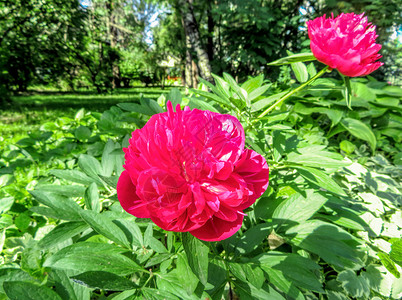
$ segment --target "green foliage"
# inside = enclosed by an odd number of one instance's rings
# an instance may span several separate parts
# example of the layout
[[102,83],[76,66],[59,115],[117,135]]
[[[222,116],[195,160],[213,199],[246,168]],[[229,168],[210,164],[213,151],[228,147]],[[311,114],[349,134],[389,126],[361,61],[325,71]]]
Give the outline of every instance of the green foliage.
[[[142,96],[134,103],[121,95],[121,103],[101,113],[80,110],[72,117],[65,116],[44,124],[36,131],[17,141],[2,145],[0,176],[2,187],[0,191],[0,260],[0,299],[127,299],[225,299],[234,295],[243,299],[374,299],[397,299],[401,298],[401,176],[401,90],[371,79],[351,79],[351,111],[347,106],[341,81],[333,79],[319,79],[304,90],[294,94],[260,119],[260,113],[298,85],[293,81],[284,89],[276,84],[267,83],[261,75],[240,84],[227,73],[222,77],[215,76],[215,85],[206,82],[186,96],[174,88],[160,98]],[[130,132],[143,126],[150,116],[164,111],[167,100],[194,108],[207,109],[237,116],[245,128],[247,146],[264,155],[270,165],[270,184],[267,191],[249,210],[240,231],[229,239],[211,243],[202,242],[189,234],[163,231],[147,219],[138,219],[123,211],[117,199],[115,187],[125,159],[121,147],[126,147]],[[310,79],[313,67],[306,66],[294,70],[306,70]]]

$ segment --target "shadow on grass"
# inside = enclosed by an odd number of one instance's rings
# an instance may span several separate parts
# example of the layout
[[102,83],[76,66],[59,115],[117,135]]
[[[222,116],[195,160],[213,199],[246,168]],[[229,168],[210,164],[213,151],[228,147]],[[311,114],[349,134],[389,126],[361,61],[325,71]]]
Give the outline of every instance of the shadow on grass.
[[57,91],[40,91],[32,90],[25,94],[13,97],[11,103],[0,107],[1,111],[19,112],[23,112],[27,110],[39,112],[44,111],[76,111],[83,108],[89,111],[102,112],[119,103],[128,102],[138,103],[141,96],[156,100],[160,95],[169,93],[169,92],[172,87],[166,87],[163,89],[160,87],[136,87],[128,89],[119,89],[112,92],[114,93],[98,94],[94,91],[89,90],[87,91],[67,92]]

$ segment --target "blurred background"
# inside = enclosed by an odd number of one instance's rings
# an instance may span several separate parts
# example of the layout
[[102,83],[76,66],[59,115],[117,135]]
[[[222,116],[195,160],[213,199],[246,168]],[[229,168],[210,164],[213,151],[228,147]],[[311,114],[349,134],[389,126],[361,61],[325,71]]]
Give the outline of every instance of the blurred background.
[[225,1],[211,0],[71,0],[3,0],[0,4],[0,97],[3,103],[13,95],[26,93],[31,90],[44,90],[75,91],[86,89],[99,93],[110,92],[115,89],[139,85],[148,86],[182,85],[196,88],[198,76],[211,81],[211,73],[219,74],[227,72],[240,81],[262,73],[269,79],[280,80],[289,74],[285,68],[269,68],[267,63],[293,52],[309,51],[309,43],[305,22],[309,19],[333,12],[335,16],[342,12],[365,13],[371,23],[376,25],[378,36],[377,42],[383,45],[382,51],[384,66],[371,75],[378,79],[396,85],[401,85],[400,73],[402,62],[401,42],[402,36],[400,0],[356,0],[346,1],[324,0],[313,1],[295,0],[229,0]]

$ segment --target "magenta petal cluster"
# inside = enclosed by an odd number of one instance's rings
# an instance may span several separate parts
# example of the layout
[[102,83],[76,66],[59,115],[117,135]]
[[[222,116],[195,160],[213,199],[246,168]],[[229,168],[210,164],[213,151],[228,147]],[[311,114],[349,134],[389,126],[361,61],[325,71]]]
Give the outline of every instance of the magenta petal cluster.
[[367,18],[363,14],[357,15],[353,13],[342,14],[335,18],[333,16],[327,19],[325,15],[307,22],[308,34],[311,41],[310,48],[317,60],[327,65],[331,68],[336,69],[341,73],[346,76],[354,77],[367,75],[379,68],[383,63],[376,61],[383,56],[378,53],[382,45],[374,43],[377,37],[374,26],[367,22]]
[[218,241],[230,237],[240,229],[244,215],[243,210],[252,205],[264,192],[268,187],[269,168],[264,158],[253,150],[245,149],[245,136],[243,127],[234,116],[195,109],[191,110],[187,107],[183,110],[177,105],[175,113],[170,102],[168,102],[168,112],[153,115],[143,128],[134,131],[125,152],[125,169],[119,179],[117,186],[117,194],[122,207],[129,213],[139,218],[149,218],[157,225],[165,230],[179,232],[190,232],[193,236],[206,241]]

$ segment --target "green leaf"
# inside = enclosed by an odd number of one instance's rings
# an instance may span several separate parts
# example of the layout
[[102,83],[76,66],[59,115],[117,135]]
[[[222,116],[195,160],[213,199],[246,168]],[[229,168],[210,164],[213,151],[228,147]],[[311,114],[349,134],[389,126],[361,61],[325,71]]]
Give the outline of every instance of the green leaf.
[[[166,274],[161,274],[161,276],[158,276],[156,281],[157,283],[158,290],[162,292],[167,292],[172,294],[178,297],[180,297],[180,299],[193,300],[204,299],[208,296],[204,293],[205,297],[201,297],[201,295],[197,295],[194,293],[190,295],[187,292],[181,281],[179,279],[179,275],[176,269],[171,272]],[[156,299],[160,299],[162,298],[158,298]]]
[[130,243],[138,247],[144,247],[144,242],[142,233],[139,227],[135,222],[135,218],[131,218],[129,219],[122,219],[114,220],[113,222],[121,228],[125,233],[128,238]]
[[171,293],[158,289],[143,287],[142,289],[141,287],[142,294],[143,292],[144,299],[154,300],[158,300],[162,299],[167,300],[177,300],[181,299]]
[[356,146],[352,143],[346,140],[344,140],[340,142],[340,149],[350,155],[351,154],[353,153],[356,148]]
[[242,88],[247,91],[248,94],[257,89],[260,88],[263,83],[264,78],[263,74],[260,74],[259,76],[252,78],[249,79],[241,85],[241,89]]
[[297,169],[299,174],[308,181],[318,186],[336,194],[343,195],[341,196],[346,196],[347,194],[345,192],[333,179],[323,172],[319,170],[314,168],[297,166],[292,166],[296,169]]
[[352,109],[351,105],[352,101],[352,90],[350,81],[350,77],[346,76],[343,76],[345,87],[345,96],[346,104],[349,109]]
[[309,220],[301,224],[292,227],[286,231],[286,235],[290,238],[290,242],[295,245],[318,255],[328,263],[344,268],[358,268],[362,266],[362,262],[361,259],[362,253],[358,252],[358,247],[359,243],[355,237],[339,227],[335,225],[318,220]]
[[183,246],[187,256],[189,265],[194,273],[199,279],[201,283],[205,286],[207,284],[208,274],[208,258],[209,248],[202,242],[190,234],[188,233],[183,233],[182,238],[183,242]]
[[100,212],[101,210],[101,205],[99,200],[99,196],[98,189],[96,183],[91,183],[87,189],[85,191],[85,204],[87,208],[96,212]]
[[61,219],[66,220],[77,221],[81,219],[79,214],[82,209],[74,200],[52,193],[48,192],[44,192],[40,190],[29,191],[34,196],[36,200],[45,205],[49,207],[56,212],[56,213]]
[[200,99],[195,97],[191,97],[188,106],[192,109],[196,108],[197,109],[204,110],[208,110],[214,112],[218,112],[218,110],[213,106],[211,104]]
[[[233,96],[232,95],[229,90],[227,91],[224,89],[220,89],[217,87],[201,78],[199,78],[200,83],[202,83],[208,87],[213,93],[214,94],[218,96],[224,100],[221,101],[226,101],[228,107],[231,107],[231,102],[230,104],[229,98]],[[213,75],[213,77],[220,78],[223,87],[229,84],[223,80],[223,79],[216,75]],[[194,90],[195,93],[202,90]],[[210,94],[212,93],[207,93],[207,92],[205,93]]]
[[75,275],[83,272],[94,271],[101,271],[110,272],[122,276],[128,275],[142,270],[143,269],[132,260],[120,253],[128,250],[113,245],[101,243],[80,242],[64,248],[46,259],[43,266],[58,269],[74,271]]
[[299,255],[297,254],[272,251],[268,253],[264,253],[254,259],[260,264],[262,269],[268,273],[272,273],[270,269],[281,271],[282,275],[297,286],[309,290],[311,290],[322,293],[323,292],[322,285],[317,275],[321,267],[311,259]]
[[387,270],[397,278],[400,278],[400,274],[397,268],[396,267],[394,262],[393,262],[388,254],[381,252],[380,252],[376,254],[380,259],[382,264],[387,268]]
[[270,283],[271,283],[280,290],[285,293],[285,295],[291,298],[292,299],[300,300],[304,300],[305,299],[303,295],[293,282],[293,280],[286,278],[283,272],[279,270],[270,267],[266,267],[265,266],[264,271],[268,274]]
[[284,300],[286,299],[282,296],[271,287],[266,286],[263,288],[259,289],[255,287],[251,284],[247,282],[245,282],[235,281],[234,284],[235,290],[240,299],[252,299],[265,300],[269,299],[276,300]]
[[122,109],[131,112],[135,112],[150,116],[154,115],[155,113],[150,107],[146,105],[142,105],[134,103],[120,103],[116,105]]
[[30,282],[20,281],[11,281],[7,282],[4,282],[3,285],[4,290],[7,296],[11,300],[22,300],[20,299],[29,300],[62,300],[62,298],[55,292],[49,288],[45,286],[41,286],[34,284]]
[[393,242],[391,247],[390,258],[402,267],[402,239],[400,239]]
[[191,91],[192,92],[201,96],[207,99],[214,101],[219,104],[223,105],[226,107],[230,108],[232,107],[231,103],[227,100],[217,95],[204,91],[200,90],[190,89]]
[[90,288],[96,288],[104,290],[118,291],[122,291],[137,288],[138,286],[133,282],[123,277],[117,275],[113,273],[102,271],[89,271],[70,277],[74,282]]
[[[352,162],[345,161],[342,155],[333,152],[325,151],[311,151],[306,153],[298,154],[294,152],[289,153],[287,157],[287,161],[292,163],[301,164],[305,166],[315,167],[330,168],[339,168],[350,165]],[[299,151],[302,149],[298,149]]]
[[[228,99],[233,96],[232,95],[230,91],[230,85],[222,78],[214,74],[212,74],[212,78],[213,77],[215,82],[216,88],[219,92],[218,95],[223,97],[226,99]],[[216,91],[212,91],[215,92],[216,94]]]
[[84,187],[80,185],[63,185],[50,184],[46,185],[39,185],[35,188],[42,191],[55,193],[63,196],[70,197],[83,197],[85,192],[85,187]]
[[308,52],[309,53],[302,53],[290,55],[286,57],[279,59],[270,63],[267,64],[270,66],[278,66],[286,64],[290,64],[292,63],[309,61],[316,60],[316,59],[313,54]]
[[165,253],[163,254],[158,254],[153,257],[145,264],[144,268],[148,268],[152,266],[160,264],[162,262],[167,260],[171,258],[173,254],[169,253]]
[[370,287],[369,283],[365,277],[356,275],[355,271],[349,270],[345,270],[338,274],[337,280],[340,281],[343,287],[351,297],[355,298],[359,298],[364,297],[366,300],[370,293]]
[[237,254],[245,254],[250,252],[254,250],[261,244],[263,240],[267,238],[272,227],[271,225],[264,223],[255,226],[246,231],[239,239],[236,245],[236,250]]
[[249,105],[250,103],[247,99],[248,94],[245,90],[240,87],[239,86],[232,76],[224,72],[223,75],[225,80],[229,83],[230,87],[242,101],[242,102],[241,106],[239,103],[233,101],[233,97],[231,97],[232,103],[238,107],[239,108],[241,108],[245,104]]
[[68,276],[68,272],[61,270],[57,270],[53,269],[50,273],[48,278],[54,287],[54,290],[60,295],[63,300],[90,300],[90,289],[87,288],[72,281]]
[[118,244],[125,247],[130,248],[130,244],[125,234],[122,229],[117,226],[112,220],[102,214],[87,210],[81,210],[80,214],[83,220],[89,225],[98,233],[104,236]]
[[88,127],[80,125],[75,131],[74,134],[76,138],[80,141],[84,141],[90,138],[91,134],[91,130]]
[[67,223],[62,223],[57,226],[40,240],[37,246],[42,249],[46,249],[57,245],[75,236],[76,235],[81,233],[89,228],[87,224],[83,222],[65,222]]
[[278,220],[277,222],[281,223],[290,221],[292,222],[301,223],[307,220],[311,217],[325,204],[328,199],[318,193],[314,193],[312,190],[308,190],[305,198],[301,194],[297,193],[292,195],[287,199],[281,202],[277,207],[273,213],[272,218]]
[[373,152],[373,154],[376,148],[376,138],[374,134],[371,129],[367,125],[360,121],[355,119],[348,118],[344,118],[341,122],[345,129],[349,131],[351,134],[358,138],[368,142]]
[[26,231],[30,225],[31,219],[28,212],[25,212],[20,214],[15,218],[14,223],[17,228],[22,231]]
[[262,86],[251,91],[248,96],[248,101],[250,101],[250,102],[254,100],[263,94],[270,88],[271,84],[267,84],[267,85]]
[[78,183],[86,185],[88,185],[95,181],[90,177],[89,177],[85,174],[77,170],[51,170],[50,173],[51,174],[59,178]]
[[6,230],[5,228],[1,230],[0,231],[0,254],[3,250],[3,248],[6,236]]
[[298,82],[302,83],[306,82],[309,78],[309,73],[308,75],[307,67],[301,62],[291,63],[291,67],[295,75]]
[[166,97],[166,100],[172,102],[173,108],[175,108],[177,104],[181,104],[182,100],[182,96],[180,90],[177,88],[172,88],[169,93]]
[[0,215],[1,215],[6,212],[9,211],[12,206],[14,202],[14,198],[12,197],[8,197],[0,199]]
[[188,295],[191,295],[195,290],[196,289],[199,282],[198,278],[194,274],[191,270],[190,266],[189,266],[187,257],[184,252],[177,255],[177,260],[176,264],[177,268],[177,273],[176,273],[179,280],[183,285]]
[[92,156],[86,154],[82,154],[79,156],[78,163],[79,167],[89,176],[94,179],[98,182],[102,183],[101,182],[98,175],[103,173],[102,172],[102,168],[100,163],[97,159]]
[[111,153],[118,147],[116,147],[114,142],[110,139],[109,139],[105,146],[103,150],[101,162],[101,167],[102,171],[101,173],[103,176],[110,177],[112,174],[115,168],[115,157],[116,156]]
[[150,247],[155,251],[159,253],[166,253],[167,251],[166,247],[157,239],[154,237],[153,236],[153,225],[150,223],[149,223],[144,235],[144,243],[145,245]]
[[3,286],[3,282],[9,281],[7,282],[22,281],[29,281],[34,279],[27,273],[20,269],[10,268],[3,268],[1,269],[0,270],[0,295],[5,292],[4,291]]
[[263,99],[259,100],[253,104],[252,105],[251,112],[255,112],[263,109],[274,103],[275,101],[279,99],[286,94],[287,94],[287,91],[286,91],[268,97]]

